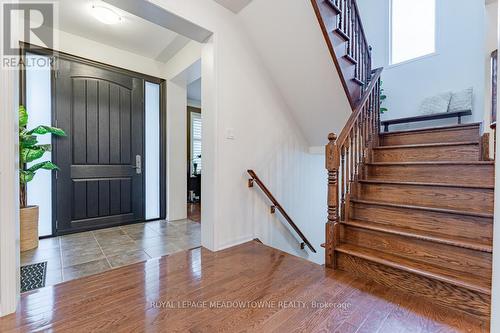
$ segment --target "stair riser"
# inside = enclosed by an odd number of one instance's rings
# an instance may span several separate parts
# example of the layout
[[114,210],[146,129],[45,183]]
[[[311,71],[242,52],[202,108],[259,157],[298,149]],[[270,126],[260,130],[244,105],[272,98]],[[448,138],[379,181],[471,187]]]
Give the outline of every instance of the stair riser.
[[476,275],[486,279],[491,279],[491,268],[492,258],[491,253],[484,252],[443,244],[397,235],[374,231],[342,225],[341,229],[342,237],[342,242],[345,243],[389,254],[394,254],[415,261],[436,266],[443,267],[467,274],[472,272]]
[[425,182],[449,184],[465,184],[483,186],[494,186],[494,165],[476,165],[472,164],[470,165],[369,165],[366,167],[368,179],[389,180],[407,182]]
[[396,204],[411,205],[447,209],[466,211],[481,213],[493,213],[493,200],[494,194],[493,190],[487,189],[464,188],[435,186],[409,185],[397,184],[380,184],[360,183],[356,197],[362,200],[375,201],[373,200]]
[[441,143],[473,141],[479,142],[480,133],[478,125],[473,127],[469,127],[445,130],[432,130],[428,131],[388,134],[381,135],[380,143],[384,146],[393,145],[425,144],[430,143]]
[[351,218],[358,220],[369,221],[376,223],[419,231],[438,233],[448,237],[460,237],[472,240],[487,245],[492,245],[493,220],[490,218],[486,218],[435,212],[422,210],[391,207],[357,203],[351,203]]
[[395,268],[389,267],[346,254],[341,253],[337,253],[337,261],[339,269],[349,272],[364,278],[368,278],[388,287],[397,288],[405,292],[418,297],[422,296],[434,302],[451,308],[460,310],[489,320],[490,310],[490,297],[486,295],[459,287],[443,282],[400,270]]
[[414,162],[437,161],[479,161],[479,145],[475,144],[471,145],[442,146],[434,147],[395,148],[387,149],[375,149],[373,152],[373,162]]

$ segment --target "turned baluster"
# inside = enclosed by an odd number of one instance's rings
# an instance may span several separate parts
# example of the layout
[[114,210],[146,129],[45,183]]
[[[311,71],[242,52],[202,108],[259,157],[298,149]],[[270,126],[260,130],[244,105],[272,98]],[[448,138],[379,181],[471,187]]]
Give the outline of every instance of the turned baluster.
[[344,221],[345,215],[344,217],[345,201],[345,189],[346,183],[345,178],[346,174],[345,161],[345,147],[343,144],[340,149],[341,153],[341,164],[340,168],[341,182],[341,188],[340,186],[341,192],[341,204],[340,219]]
[[328,190],[327,197],[328,213],[326,227],[326,243],[325,247],[326,251],[325,258],[325,265],[330,268],[336,269],[337,265],[335,253],[335,249],[339,244],[340,237],[339,232],[340,232],[339,207],[339,185],[338,181],[340,161],[338,145],[337,147],[337,137],[334,133],[330,133],[328,137],[329,142],[326,147],[326,168],[328,172]]
[[343,19],[344,13],[343,6],[344,0],[339,0],[337,5],[340,11],[340,12],[337,16],[337,28],[340,30],[342,30]]
[[[354,181],[355,173],[356,175],[355,166],[355,147],[354,142],[355,138],[354,133],[354,127],[351,131],[349,136],[350,140],[349,139],[350,143],[349,144],[351,148],[350,153],[350,182]],[[350,187],[352,184],[353,183],[350,183]],[[352,192],[352,191],[353,190],[349,191]]]
[[355,153],[355,173],[356,175],[359,174],[359,134],[358,123],[357,120],[353,128],[354,129],[355,143],[354,141]]

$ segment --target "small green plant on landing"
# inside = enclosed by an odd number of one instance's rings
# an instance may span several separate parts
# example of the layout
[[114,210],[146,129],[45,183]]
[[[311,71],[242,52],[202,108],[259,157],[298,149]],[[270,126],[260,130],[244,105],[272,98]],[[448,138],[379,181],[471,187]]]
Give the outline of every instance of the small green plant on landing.
[[[383,81],[381,81],[380,86],[380,99],[381,105],[384,104],[384,103],[387,98],[387,97],[384,92],[384,91],[383,87],[382,89]],[[382,114],[388,111],[389,110],[385,107],[381,106],[380,109],[380,113]]]
[[66,136],[66,133],[61,129],[53,127],[41,125],[29,130],[26,128],[28,121],[28,114],[26,108],[22,104],[19,108],[19,156],[20,170],[19,174],[20,188],[20,204],[22,208],[27,207],[26,188],[26,184],[34,179],[36,174],[40,169],[49,170],[58,170],[59,168],[55,164],[50,161],[46,161],[35,164],[28,168],[27,164],[35,161],[43,157],[46,152],[51,151],[51,144],[38,144],[37,135],[44,135],[49,134],[59,136]]

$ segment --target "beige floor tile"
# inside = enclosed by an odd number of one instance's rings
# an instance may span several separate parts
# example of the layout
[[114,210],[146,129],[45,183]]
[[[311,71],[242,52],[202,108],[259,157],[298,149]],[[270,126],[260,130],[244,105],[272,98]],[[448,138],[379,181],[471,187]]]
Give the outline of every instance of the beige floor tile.
[[66,249],[71,249],[80,246],[91,246],[97,244],[97,242],[92,232],[84,232],[86,233],[68,235],[60,237],[61,243],[61,247],[63,250]]
[[39,262],[46,261],[49,259],[55,259],[60,258],[60,249],[58,248],[53,248],[51,249],[36,249],[28,251],[22,252],[20,257],[21,259],[21,265],[35,263]]
[[127,265],[143,261],[150,259],[150,256],[147,254],[142,250],[132,250],[134,251],[129,251],[108,257],[108,260],[110,264],[113,268]]
[[110,265],[106,259],[102,259],[98,260],[71,266],[63,269],[63,273],[64,281],[71,280],[90,275],[99,273],[110,269]]
[[119,229],[114,230],[103,233],[96,233],[94,234],[95,238],[99,244],[107,242],[111,242],[116,241],[122,239],[130,239],[127,235],[123,230]]
[[172,243],[168,243],[163,245],[154,247],[146,248],[143,250],[152,258],[154,258],[163,256],[167,255],[181,251],[179,247]]
[[157,235],[159,236],[145,239],[139,239],[135,241],[140,247],[141,249],[155,247],[163,246],[174,241],[174,240],[165,235]]
[[199,239],[193,239],[187,238],[185,239],[179,239],[173,243],[177,246],[177,247],[183,250],[187,250],[201,246],[201,240]]
[[59,248],[60,246],[60,244],[59,237],[56,237],[52,238],[40,239],[38,249],[42,250],[46,249],[50,249]]
[[161,234],[160,233],[151,228],[147,227],[145,227],[141,230],[125,230],[126,234],[131,238],[134,240],[139,240],[157,237]]
[[121,227],[111,227],[113,228],[108,228],[104,229],[96,230],[93,231],[94,235],[112,234],[120,235],[123,234]]
[[39,249],[25,253],[21,257],[24,263],[33,263],[43,261],[48,261],[47,286],[61,282],[101,272],[109,269],[167,255],[184,250],[200,246],[201,242],[201,224],[186,220],[170,222],[161,220],[106,229],[90,232],[68,235],[41,241]]
[[67,267],[72,266],[105,258],[104,254],[98,246],[88,248],[84,248],[68,251],[62,250],[62,261],[63,267]]
[[116,242],[101,244],[102,251],[103,251],[106,256],[111,256],[123,253],[127,251],[136,250],[141,250],[141,247],[135,242],[130,239],[127,240],[129,241]]
[[96,237],[98,243],[101,247],[108,246],[112,244],[122,244],[129,243],[133,241],[128,235],[124,233],[123,235],[116,235],[104,236]]

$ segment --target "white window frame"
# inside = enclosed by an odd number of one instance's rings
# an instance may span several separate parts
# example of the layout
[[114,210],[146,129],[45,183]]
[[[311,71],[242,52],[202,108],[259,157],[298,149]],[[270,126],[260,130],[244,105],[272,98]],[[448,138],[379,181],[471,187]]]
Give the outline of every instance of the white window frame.
[[[202,117],[201,113],[193,111],[189,111],[190,113],[190,125],[189,123],[190,129],[190,139],[189,137],[190,143],[189,141],[190,147],[190,152],[191,156],[189,156],[190,166],[190,176],[194,176],[193,171],[194,173],[194,167],[192,161],[193,161],[194,153],[194,143],[195,141],[199,141],[202,148],[202,137],[199,137],[201,138],[195,140],[193,133],[193,125],[194,119],[193,115],[195,114],[199,115],[201,124],[201,133],[203,133],[203,126]],[[200,166],[202,167],[197,169],[198,173],[203,171],[202,157],[200,160]]]
[[389,49],[388,56],[388,64],[386,69],[396,67],[410,63],[419,61],[439,55],[438,48],[439,27],[438,14],[438,0],[434,0],[434,18],[435,22],[434,37],[434,52],[396,63],[393,63],[393,33],[393,0],[389,0],[389,9],[388,7],[389,14],[388,45]]

